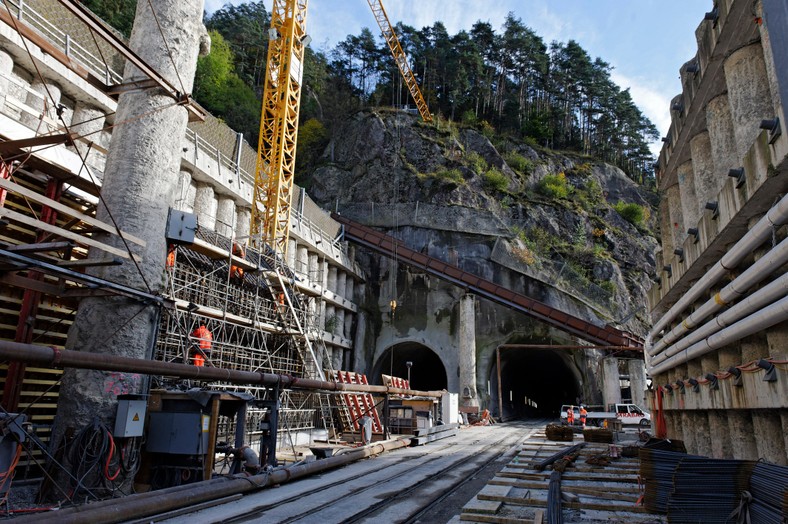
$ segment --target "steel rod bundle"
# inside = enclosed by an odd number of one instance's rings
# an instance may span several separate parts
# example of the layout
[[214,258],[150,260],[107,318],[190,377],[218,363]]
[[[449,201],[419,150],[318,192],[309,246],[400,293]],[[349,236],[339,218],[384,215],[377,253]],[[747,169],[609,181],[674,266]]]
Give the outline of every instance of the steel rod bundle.
[[563,524],[561,500],[561,479],[562,475],[560,471],[553,471],[550,476],[548,487],[546,519],[548,524]]
[[743,494],[748,490],[751,473],[755,463],[752,461],[726,460],[684,456],[676,466],[673,478],[673,490],[668,499],[667,510],[668,522],[687,523],[701,522],[711,524],[717,523],[724,524],[731,521],[731,516],[741,504]]
[[752,522],[767,524],[782,524],[788,516],[788,467],[764,463],[757,463],[753,469],[749,490],[752,497],[749,509]]
[[682,459],[687,458],[686,454],[647,448],[643,447],[639,450],[640,466],[640,475],[644,483],[644,505],[650,512],[659,513],[667,513],[669,497],[673,489],[673,478],[676,467]]
[[586,443],[580,443],[573,446],[568,447],[558,452],[544,460],[536,464],[534,467],[537,471],[542,471],[548,466],[552,464],[556,461],[565,456],[576,452],[585,447]]

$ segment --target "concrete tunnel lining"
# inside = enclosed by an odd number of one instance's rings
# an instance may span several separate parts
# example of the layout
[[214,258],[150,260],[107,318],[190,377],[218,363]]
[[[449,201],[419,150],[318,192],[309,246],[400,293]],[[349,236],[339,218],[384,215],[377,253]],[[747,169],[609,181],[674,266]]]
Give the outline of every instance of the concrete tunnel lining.
[[[582,387],[580,373],[572,363],[571,354],[567,351],[548,349],[518,349],[506,348],[500,350],[501,357],[501,388],[503,403],[503,419],[508,420],[535,417],[557,417],[562,404],[576,404],[582,397]],[[493,357],[489,373],[490,395],[490,407],[494,416],[500,417],[498,395],[498,376],[496,362]],[[526,398],[534,402],[535,406],[526,403]]]

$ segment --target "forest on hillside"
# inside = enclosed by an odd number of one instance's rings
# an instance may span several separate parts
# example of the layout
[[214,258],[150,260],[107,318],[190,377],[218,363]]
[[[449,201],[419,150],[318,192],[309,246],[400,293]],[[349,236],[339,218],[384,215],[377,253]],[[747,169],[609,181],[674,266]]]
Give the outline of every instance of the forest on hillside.
[[[470,30],[450,35],[441,21],[420,29],[398,23],[395,29],[432,113],[438,118],[480,128],[486,134],[503,133],[547,148],[576,151],[617,165],[639,182],[650,180],[654,159],[647,145],[658,137],[656,128],[635,105],[628,90],[623,90],[611,80],[611,66],[601,58],[593,58],[575,41],[547,43],[511,12],[500,29],[478,20]],[[308,158],[324,146],[336,124],[354,111],[366,107],[407,105],[410,97],[384,40],[365,27],[358,35],[348,35],[332,49],[319,51],[309,47],[306,51],[300,120],[299,153]],[[267,52],[269,15],[261,0],[236,6],[226,5],[204,19],[213,41],[210,55],[199,58],[193,96],[202,105],[256,145]],[[136,0],[87,0],[83,3],[126,35],[130,34]]]

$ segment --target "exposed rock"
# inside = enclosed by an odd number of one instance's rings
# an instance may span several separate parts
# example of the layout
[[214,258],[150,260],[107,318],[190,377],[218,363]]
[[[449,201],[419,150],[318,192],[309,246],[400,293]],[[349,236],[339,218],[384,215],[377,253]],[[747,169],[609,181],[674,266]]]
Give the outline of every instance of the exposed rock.
[[[366,110],[355,115],[342,126],[325,153],[325,164],[311,175],[309,191],[315,201],[350,218],[396,235],[412,248],[456,264],[466,270],[507,285],[555,307],[598,323],[615,322],[640,309],[641,320],[631,319],[625,327],[640,334],[644,332],[642,307],[655,265],[651,212],[656,197],[627,177],[619,168],[578,155],[544,151],[507,139],[494,142],[474,129],[425,125],[409,114]],[[645,209],[646,220],[639,227],[629,223],[613,207],[619,202],[639,204]],[[566,186],[567,198],[549,197],[539,185],[546,175],[560,175]],[[496,313],[489,320],[490,331],[512,328],[505,313]],[[507,178],[504,184],[489,179],[491,167]],[[374,256],[367,263],[377,265]]]

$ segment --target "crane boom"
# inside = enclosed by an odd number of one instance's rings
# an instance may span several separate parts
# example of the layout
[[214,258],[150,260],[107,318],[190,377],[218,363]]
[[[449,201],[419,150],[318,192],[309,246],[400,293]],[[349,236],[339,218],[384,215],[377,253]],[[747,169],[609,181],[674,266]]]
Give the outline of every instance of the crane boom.
[[394,59],[397,64],[414,101],[424,122],[431,122],[432,118],[428,107],[413,73],[408,64],[407,58],[402,48],[395,32],[390,22],[381,0],[367,0],[370,7],[382,32],[384,39],[387,43]]
[[293,181],[295,170],[296,149],[306,30],[307,0],[273,0],[269,33],[269,43],[264,91],[262,102],[260,128],[252,205],[250,236],[255,240],[259,237],[263,244],[267,244],[282,256],[286,253],[290,221]]

